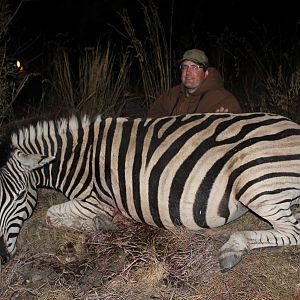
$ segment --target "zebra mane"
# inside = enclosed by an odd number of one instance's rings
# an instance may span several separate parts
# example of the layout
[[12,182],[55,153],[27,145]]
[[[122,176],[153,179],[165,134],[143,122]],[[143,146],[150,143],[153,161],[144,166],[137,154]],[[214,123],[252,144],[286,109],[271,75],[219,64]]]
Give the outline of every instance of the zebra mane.
[[99,122],[101,121],[101,115],[97,114],[93,115],[88,115],[86,114],[82,116],[75,114],[68,117],[62,117],[55,119],[45,120],[37,120],[26,122],[20,126],[18,123],[13,127],[10,127],[6,135],[11,137],[12,144],[16,145],[18,141],[22,141],[26,140],[30,137],[31,138],[42,136],[46,128],[54,128],[60,133],[64,132],[67,130],[78,129],[80,125],[83,127],[88,126],[96,121]]
[[6,163],[10,157],[13,150],[13,147],[11,141],[8,137],[7,135],[3,135],[1,136],[0,137],[0,168],[2,168]]
[[84,114],[86,115],[81,116],[74,114],[69,117],[65,118],[65,117],[48,121],[44,121],[38,122],[37,126],[36,127],[37,131],[42,130],[44,126],[52,122],[52,123],[58,131],[59,132],[63,132],[67,130],[68,129],[78,129],[80,125],[81,126],[83,127],[88,126],[95,122],[96,121],[101,121],[101,116],[99,115],[90,115]]

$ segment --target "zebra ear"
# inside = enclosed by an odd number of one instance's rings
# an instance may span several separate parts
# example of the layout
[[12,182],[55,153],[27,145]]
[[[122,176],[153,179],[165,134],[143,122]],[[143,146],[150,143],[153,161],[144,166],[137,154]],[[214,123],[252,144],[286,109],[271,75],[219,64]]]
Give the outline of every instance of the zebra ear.
[[49,163],[55,159],[55,157],[53,156],[48,156],[37,154],[26,154],[22,152],[19,152],[18,155],[18,159],[25,168],[29,170],[33,170],[41,167]]

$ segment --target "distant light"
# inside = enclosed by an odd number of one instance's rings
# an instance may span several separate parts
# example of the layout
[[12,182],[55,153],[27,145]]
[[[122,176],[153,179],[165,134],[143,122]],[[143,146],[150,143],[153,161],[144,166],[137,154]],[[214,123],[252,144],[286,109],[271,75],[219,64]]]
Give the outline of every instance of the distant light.
[[16,62],[16,65],[19,71],[21,72],[25,71],[24,70],[23,66],[22,66],[20,61],[18,59]]

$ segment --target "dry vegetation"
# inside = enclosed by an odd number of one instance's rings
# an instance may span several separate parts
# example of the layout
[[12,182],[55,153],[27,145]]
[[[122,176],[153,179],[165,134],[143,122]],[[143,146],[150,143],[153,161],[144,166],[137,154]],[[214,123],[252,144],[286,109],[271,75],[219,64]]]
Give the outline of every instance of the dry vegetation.
[[71,64],[67,53],[58,51],[53,75],[51,80],[55,91],[55,95],[64,106],[70,110],[88,113],[101,112],[103,116],[110,116],[115,115],[118,110],[123,107],[127,97],[128,85],[128,75],[132,61],[130,53],[127,51],[123,54],[117,55],[116,49],[109,44],[103,49],[100,47],[85,48],[78,60],[79,67],[78,74],[73,74]]
[[171,232],[132,222],[121,216],[117,216],[118,231],[112,232],[104,232],[86,233],[48,227],[45,222],[46,209],[52,204],[64,201],[63,196],[57,192],[41,189],[39,193],[39,205],[33,216],[23,227],[19,238],[17,253],[9,263],[2,267],[0,286],[0,299],[37,300],[67,300],[71,299],[90,300],[145,300],[149,299],[172,300],[199,300],[203,299],[218,300],[239,300],[252,299],[263,300],[300,299],[300,274],[299,247],[291,247],[254,250],[247,254],[234,270],[224,273],[220,273],[217,258],[218,250],[231,232],[241,229],[254,229],[268,226],[250,213],[239,220],[222,228],[195,233],[178,230]]

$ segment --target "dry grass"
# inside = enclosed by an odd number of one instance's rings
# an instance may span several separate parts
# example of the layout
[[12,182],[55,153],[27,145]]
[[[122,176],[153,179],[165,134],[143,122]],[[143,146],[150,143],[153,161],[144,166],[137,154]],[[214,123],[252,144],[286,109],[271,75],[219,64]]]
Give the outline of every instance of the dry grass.
[[291,118],[295,121],[299,122],[300,109],[299,102],[299,84],[300,80],[299,67],[299,41],[298,26],[296,23],[288,38],[280,31],[270,34],[267,26],[257,23],[251,32],[240,34],[231,31],[225,28],[223,32],[217,35],[208,33],[208,39],[207,46],[213,45],[212,50],[208,53],[211,63],[218,68],[225,81],[225,86],[234,93],[239,100],[245,112],[250,111],[263,111],[267,112],[278,113]]
[[44,218],[46,210],[50,205],[63,201],[63,197],[56,192],[41,189],[38,207],[32,218],[24,224],[19,239],[17,253],[11,261],[2,268],[0,286],[0,299],[77,300],[118,300],[122,299],[135,300],[159,299],[164,300],[212,300],[216,299],[233,300],[281,300],[283,296],[287,300],[300,299],[299,286],[300,281],[299,262],[300,248],[294,247],[255,250],[246,255],[235,269],[226,273],[220,273],[217,258],[219,248],[233,230],[261,228],[268,226],[250,214],[223,228],[207,230],[199,233],[193,233],[178,229],[172,232],[154,228],[141,224],[134,223],[119,215],[115,219],[119,229],[114,232],[86,233],[46,227]]
[[281,64],[278,68],[277,76],[269,76],[266,80],[266,94],[263,102],[270,106],[265,107],[272,111],[283,115],[288,116],[297,121],[300,121],[299,114],[299,108],[300,85],[300,66],[296,67],[295,71],[290,74],[285,74],[288,72],[284,72],[282,65]]
[[121,57],[116,57],[117,51],[108,43],[106,49],[101,51],[99,47],[92,49],[86,49],[85,54],[80,57],[79,66],[79,87],[81,100],[76,107],[81,111],[91,113],[99,110],[104,116],[111,116],[123,106],[126,100],[128,84],[128,75],[132,61],[131,56],[128,51],[119,51]]
[[10,60],[7,54],[7,42],[8,28],[12,20],[13,15],[9,8],[9,1],[3,0],[0,4],[0,125],[6,120],[10,118],[12,101],[14,101],[14,92],[16,88],[16,82],[11,78],[16,79],[17,77],[17,70],[14,64]]
[[138,26],[145,26],[142,36],[138,34],[137,26],[133,23],[131,18],[126,10],[123,10],[121,17],[125,33],[117,29],[119,33],[128,40],[128,43],[133,50],[134,54],[138,61],[140,69],[139,73],[141,78],[145,100],[145,105],[149,106],[157,96],[169,89],[172,83],[172,75],[175,71],[172,65],[174,54],[173,56],[171,43],[172,31],[172,24],[173,10],[170,14],[171,23],[168,42],[164,27],[160,19],[158,9],[154,3],[150,0],[147,5],[146,5],[139,1],[140,9],[142,12],[144,24]]
[[55,58],[56,62],[52,81],[54,82],[53,86],[61,106],[63,104],[67,110],[88,113],[100,112],[104,116],[113,116],[122,108],[127,100],[130,96],[128,92],[128,75],[132,61],[131,54],[127,51],[119,51],[118,56],[115,48],[109,44],[105,47],[97,47],[85,48],[78,58],[78,68],[71,64],[68,54],[64,52],[58,53],[58,57]]

